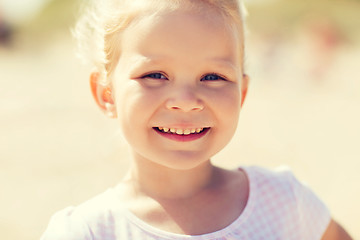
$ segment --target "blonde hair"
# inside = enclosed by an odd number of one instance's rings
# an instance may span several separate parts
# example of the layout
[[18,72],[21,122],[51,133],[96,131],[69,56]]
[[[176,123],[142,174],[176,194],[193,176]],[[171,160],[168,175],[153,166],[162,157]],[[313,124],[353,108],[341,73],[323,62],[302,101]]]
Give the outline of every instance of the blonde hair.
[[185,6],[191,10],[202,11],[204,7],[210,7],[219,13],[225,19],[232,21],[240,35],[241,46],[242,50],[241,56],[243,59],[244,39],[243,35],[244,31],[244,20],[246,12],[241,0],[92,0],[89,4],[89,0],[85,0],[87,5],[82,9],[82,13],[72,33],[78,41],[78,45],[79,55],[82,59],[91,64],[100,75],[101,80],[104,84],[108,83],[109,76],[112,74],[118,62],[121,52],[119,40],[121,40],[121,33],[135,20],[149,14],[156,14],[162,11],[174,11],[179,8]]

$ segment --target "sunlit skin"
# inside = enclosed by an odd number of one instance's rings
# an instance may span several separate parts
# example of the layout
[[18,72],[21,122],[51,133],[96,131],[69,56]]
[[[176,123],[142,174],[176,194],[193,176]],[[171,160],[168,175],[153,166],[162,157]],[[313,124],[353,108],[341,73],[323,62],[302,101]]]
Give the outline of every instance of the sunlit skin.
[[[115,99],[118,107],[119,118],[125,135],[133,150],[136,161],[149,160],[172,169],[191,169],[203,163],[226,145],[234,133],[237,125],[240,108],[240,87],[242,79],[241,64],[237,49],[238,45],[235,36],[228,30],[224,26],[221,19],[207,19],[203,16],[194,15],[189,12],[177,12],[161,16],[144,18],[141,22],[133,25],[125,31],[122,37],[122,54],[114,76]],[[207,133],[200,138],[192,141],[171,140],[163,136],[152,128],[161,127],[180,129],[189,129],[208,128]]]
[[[231,139],[235,131],[241,106],[241,93],[245,94],[247,89],[247,77],[242,73],[239,36],[216,13],[209,17],[209,12],[202,14],[179,10],[171,13],[165,12],[155,16],[143,18],[125,30],[121,40],[122,53],[117,67],[112,77],[115,104],[118,118],[124,134],[132,149],[134,166],[124,185],[124,198],[131,199],[130,207],[141,218],[154,222],[154,219],[146,219],[154,210],[163,220],[153,224],[165,230],[181,233],[200,234],[223,228],[237,218],[245,206],[247,195],[247,180],[242,171],[228,171],[216,168],[210,163],[210,158],[224,147]],[[195,133],[171,138],[158,131],[155,127],[181,129],[206,129],[198,138]],[[228,208],[228,213],[217,219],[194,223],[194,219],[212,219],[211,215],[215,214]],[[241,192],[227,190],[230,186],[246,190]],[[200,208],[205,202],[209,203],[206,208]],[[149,206],[147,210],[138,206]]]
[[[228,143],[235,132],[241,107],[247,92],[248,78],[243,71],[241,54],[241,35],[231,28],[229,23],[211,9],[207,9],[201,13],[183,9],[170,12],[165,12],[155,15],[142,17],[139,21],[130,25],[120,37],[121,55],[115,72],[111,74],[111,85],[105,87],[98,84],[98,73],[91,74],[91,82],[93,93],[100,107],[118,120],[132,151],[133,165],[130,172],[120,185],[123,201],[127,203],[130,210],[141,219],[160,229],[176,233],[197,235],[217,231],[227,226],[239,216],[245,207],[249,193],[248,180],[243,171],[230,171],[213,166],[210,159]],[[333,221],[322,239],[351,239],[344,231],[338,236],[340,227]],[[169,132],[172,127],[186,133],[175,135]],[[195,129],[202,133],[188,133]],[[109,98],[109,88],[113,98]]]

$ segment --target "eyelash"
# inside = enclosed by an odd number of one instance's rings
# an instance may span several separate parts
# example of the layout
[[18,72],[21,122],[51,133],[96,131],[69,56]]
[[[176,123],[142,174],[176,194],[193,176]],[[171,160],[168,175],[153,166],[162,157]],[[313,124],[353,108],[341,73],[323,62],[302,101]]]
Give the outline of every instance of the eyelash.
[[[201,81],[216,81],[223,80],[221,81],[226,81],[228,80],[224,77],[218,74],[214,73],[209,73],[207,74],[202,76],[200,80]],[[165,74],[164,74],[160,72],[152,72],[154,73],[150,73],[143,76],[140,78],[145,78],[163,80],[168,80],[168,79]],[[205,79],[206,77],[210,77],[208,76],[216,77],[216,79]]]
[[[220,81],[218,80],[226,81],[226,78],[221,76],[221,75],[214,73],[210,73],[205,75],[201,78],[201,81]],[[203,78],[205,78],[209,76],[213,76],[214,78],[214,76],[218,79],[211,79],[213,80],[207,79],[207,80]]]
[[[159,72],[152,72],[154,73],[149,73],[141,77],[142,78],[157,79],[162,80],[160,79],[165,80],[169,79],[163,74],[164,73]],[[154,76],[156,75],[157,77]]]

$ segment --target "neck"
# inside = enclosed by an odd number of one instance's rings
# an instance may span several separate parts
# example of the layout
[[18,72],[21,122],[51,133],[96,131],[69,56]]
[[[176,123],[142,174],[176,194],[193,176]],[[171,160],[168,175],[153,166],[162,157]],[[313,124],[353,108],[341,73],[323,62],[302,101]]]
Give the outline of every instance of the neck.
[[135,190],[135,194],[144,194],[153,198],[172,199],[185,199],[194,196],[212,185],[216,168],[211,164],[210,160],[203,163],[191,169],[182,170],[169,168],[158,164],[151,161],[139,158],[141,159],[135,159],[134,163],[125,181],[131,184]]

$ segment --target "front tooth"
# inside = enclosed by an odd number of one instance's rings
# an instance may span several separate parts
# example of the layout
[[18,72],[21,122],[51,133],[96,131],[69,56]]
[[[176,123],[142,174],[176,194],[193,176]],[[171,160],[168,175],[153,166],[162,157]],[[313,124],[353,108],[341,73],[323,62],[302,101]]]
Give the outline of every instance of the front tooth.
[[187,129],[184,130],[184,135],[189,135],[191,132],[191,130]]
[[174,128],[170,128],[170,132],[175,133],[176,131],[176,129]]
[[182,129],[177,129],[176,132],[176,134],[180,134],[178,135],[184,134],[184,130]]
[[165,132],[168,132],[169,130],[169,128],[163,128],[164,133]]

